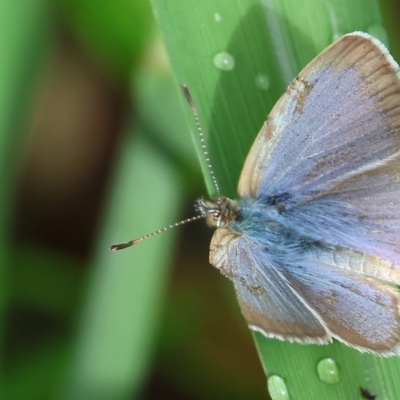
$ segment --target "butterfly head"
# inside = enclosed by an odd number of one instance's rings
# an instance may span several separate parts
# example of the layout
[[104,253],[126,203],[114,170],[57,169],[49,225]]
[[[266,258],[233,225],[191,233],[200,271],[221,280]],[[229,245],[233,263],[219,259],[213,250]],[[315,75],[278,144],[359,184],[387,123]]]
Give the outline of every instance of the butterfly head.
[[219,197],[218,199],[213,201],[205,200],[201,198],[197,200],[195,206],[196,210],[201,216],[205,218],[208,226],[216,228],[222,227],[229,223],[237,218],[238,214],[238,205],[236,201],[229,199],[225,197]]

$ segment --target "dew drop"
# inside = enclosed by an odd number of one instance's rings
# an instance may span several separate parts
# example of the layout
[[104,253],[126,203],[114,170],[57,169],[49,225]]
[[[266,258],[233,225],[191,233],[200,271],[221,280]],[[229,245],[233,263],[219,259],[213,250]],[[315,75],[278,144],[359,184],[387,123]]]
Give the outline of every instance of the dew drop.
[[214,65],[219,69],[225,71],[229,71],[233,69],[235,65],[235,61],[233,57],[229,53],[225,52],[221,52],[217,54],[216,54],[213,59]]
[[367,32],[379,40],[388,47],[388,39],[386,31],[382,24],[378,23],[374,23],[374,24],[369,25],[367,29]]
[[284,381],[280,376],[277,375],[273,375],[268,378],[268,390],[272,400],[288,400],[289,396],[286,385]]
[[214,16],[214,18],[216,22],[220,22],[222,19],[220,14],[219,13],[215,13]]
[[255,79],[256,84],[260,89],[264,90],[268,90],[270,84],[268,76],[264,74],[258,74]]
[[317,368],[317,372],[319,377],[322,382],[330,384],[334,384],[339,382],[339,372],[337,363],[332,359],[330,358],[325,358],[318,363]]

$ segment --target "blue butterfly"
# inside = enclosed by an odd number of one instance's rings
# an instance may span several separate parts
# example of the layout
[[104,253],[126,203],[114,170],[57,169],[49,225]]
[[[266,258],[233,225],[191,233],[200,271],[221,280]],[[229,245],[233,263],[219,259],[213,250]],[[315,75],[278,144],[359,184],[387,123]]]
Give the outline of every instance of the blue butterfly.
[[[360,351],[386,356],[400,355],[400,295],[394,285],[400,285],[400,70],[383,44],[368,34],[356,32],[342,37],[313,59],[293,81],[273,109],[257,137],[247,157],[238,185],[239,199],[233,200],[220,196],[214,201],[198,200],[196,205],[199,215],[169,227],[204,217],[209,225],[217,228],[210,244],[210,263],[233,282],[242,312],[250,328],[268,337],[303,343],[327,344],[334,338]],[[123,249],[163,231],[168,227],[127,243],[111,246],[112,250]],[[197,113],[188,92],[184,90],[197,120]],[[201,135],[203,147],[209,165],[208,155]],[[218,186],[211,168],[213,179],[218,192]]]
[[250,328],[268,337],[297,342],[323,344],[331,342],[333,338],[361,351],[387,356],[400,353],[400,330],[399,293],[394,287],[383,283],[400,284],[400,89],[399,68],[384,46],[376,39],[364,33],[356,32],[344,36],[326,49],[307,65],[276,104],[257,137],[247,157],[238,185],[239,200],[232,200],[220,197],[214,202],[199,200],[196,208],[217,229],[211,241],[209,262],[233,282],[242,312]]

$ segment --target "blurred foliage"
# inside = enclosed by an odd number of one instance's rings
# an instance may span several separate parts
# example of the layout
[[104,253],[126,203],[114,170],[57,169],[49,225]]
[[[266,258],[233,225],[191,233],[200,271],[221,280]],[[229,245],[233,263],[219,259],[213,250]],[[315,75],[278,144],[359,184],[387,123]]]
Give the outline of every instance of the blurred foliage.
[[116,1],[100,0],[94,2],[90,0],[62,0],[60,5],[72,28],[90,50],[93,56],[106,66],[117,77],[127,79],[137,65],[145,47],[150,44],[155,29],[151,6],[148,0],[120,0]]
[[[382,26],[376,4],[373,0],[336,2],[251,0],[228,2],[224,0],[203,1],[112,1],[64,0],[60,2],[8,0],[1,3],[0,126],[0,170],[2,186],[0,193],[0,275],[3,354],[1,365],[0,399],[118,399],[141,398],[207,399],[212,398],[266,398],[266,383],[252,338],[238,310],[230,282],[221,278],[216,270],[208,266],[208,246],[211,234],[201,221],[164,234],[125,252],[109,253],[108,246],[116,241],[124,241],[193,215],[192,198],[205,193],[196,150],[205,173],[208,192],[213,192],[188,107],[179,92],[177,83],[187,83],[196,102],[220,185],[226,195],[234,196],[238,175],[251,142],[270,108],[299,69],[336,36],[351,30],[367,30],[385,40],[385,28],[395,57],[400,57],[397,17],[399,12],[398,3],[381,0]],[[336,344],[319,348],[298,346],[255,338],[265,370],[286,377],[289,390],[302,390],[304,398],[311,399],[314,393],[335,396],[338,387],[356,398],[361,384],[380,397],[394,398],[396,369],[389,366],[397,361],[366,357]],[[315,361],[332,354],[339,360],[342,384],[329,386],[316,380]],[[221,71],[212,63],[213,57],[223,50],[235,55],[236,66],[233,71]],[[161,30],[169,58],[163,50],[153,13]],[[264,88],[259,76],[268,78],[270,86]],[[188,135],[188,121],[194,137]]]

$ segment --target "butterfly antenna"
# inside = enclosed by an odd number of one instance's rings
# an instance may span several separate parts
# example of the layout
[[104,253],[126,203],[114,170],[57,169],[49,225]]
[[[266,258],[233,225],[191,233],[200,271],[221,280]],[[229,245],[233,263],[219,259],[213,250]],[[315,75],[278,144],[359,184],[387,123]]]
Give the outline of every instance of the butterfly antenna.
[[213,169],[206,144],[205,139],[202,128],[200,124],[198,113],[197,109],[195,105],[192,97],[186,85],[181,83],[181,88],[186,99],[192,111],[196,124],[201,145],[208,169],[213,182],[213,184],[217,193],[218,199],[218,203],[221,204],[221,196],[219,186]]
[[198,215],[196,216],[195,216],[167,226],[163,228],[141,237],[130,241],[126,243],[123,243],[110,246],[109,249],[113,251],[124,249],[135,245],[151,237],[155,236],[168,230],[187,223],[204,218],[204,215]]
[[[202,148],[210,175],[217,193],[218,199],[218,203],[221,204],[222,200],[221,198],[219,186],[217,182],[215,174],[213,169],[211,163],[203,132],[199,120],[197,108],[195,107],[193,99],[186,85],[182,83],[181,87],[184,95],[192,111],[194,117],[198,132]],[[110,246],[109,249],[113,251],[120,250],[133,246],[147,239],[162,233],[168,230],[190,222],[198,220],[204,218],[205,216],[202,212],[201,214],[181,221],[167,226],[151,233],[145,235],[139,238],[132,240],[128,242],[114,245]]]

